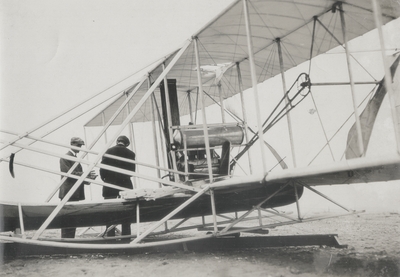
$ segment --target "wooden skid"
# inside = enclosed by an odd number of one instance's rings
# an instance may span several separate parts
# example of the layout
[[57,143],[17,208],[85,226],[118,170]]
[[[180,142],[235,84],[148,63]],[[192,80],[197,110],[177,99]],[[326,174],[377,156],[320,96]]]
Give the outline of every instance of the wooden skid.
[[108,254],[140,254],[146,252],[159,252],[182,251],[207,251],[233,249],[258,248],[277,247],[302,246],[328,246],[338,248],[344,248],[348,245],[341,245],[338,240],[336,234],[321,234],[317,235],[278,236],[243,237],[237,238],[231,237],[209,238],[198,240],[193,240],[185,242],[178,242],[170,244],[127,249],[93,249],[71,248],[56,247],[39,245],[33,245],[16,242],[0,243],[0,253],[3,253],[4,258],[22,257],[26,256],[43,255],[72,255],[97,253]]

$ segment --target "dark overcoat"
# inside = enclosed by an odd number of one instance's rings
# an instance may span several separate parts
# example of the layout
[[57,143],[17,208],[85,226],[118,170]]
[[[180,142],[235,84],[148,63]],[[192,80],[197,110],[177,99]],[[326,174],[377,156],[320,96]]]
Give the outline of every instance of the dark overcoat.
[[[61,186],[59,192],[59,198],[62,200],[76,182],[77,180],[78,179],[71,178],[67,178]],[[76,201],[83,200],[85,199],[84,190],[84,184],[89,184],[86,182],[82,182],[82,183],[69,200],[70,201]],[[62,158],[60,160],[60,170],[63,172],[67,173],[70,169],[75,163],[75,161],[70,160]],[[78,164],[72,173],[73,174],[78,176],[82,175],[83,171],[81,164]],[[66,155],[70,156],[75,157],[73,153],[70,150]],[[61,176],[61,180],[63,177],[65,176]]]
[[[124,174],[101,168],[100,173],[101,179],[105,182],[109,183],[126,188],[132,189],[133,187],[131,180],[129,175]],[[129,149],[122,145],[117,145],[108,149],[105,154],[115,155],[121,157],[128,159],[135,160],[135,153]],[[135,171],[135,164],[106,157],[103,157],[102,164],[108,165],[131,171]],[[119,190],[103,186],[103,197],[108,198],[115,198],[119,196]]]

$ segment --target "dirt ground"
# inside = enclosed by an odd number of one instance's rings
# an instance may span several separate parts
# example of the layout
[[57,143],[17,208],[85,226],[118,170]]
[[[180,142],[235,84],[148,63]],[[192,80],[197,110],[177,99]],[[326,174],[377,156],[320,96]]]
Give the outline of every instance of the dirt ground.
[[400,276],[400,215],[396,213],[384,214],[363,214],[277,228],[270,231],[270,235],[323,234],[338,234],[340,242],[349,246],[344,249],[312,246],[302,247],[267,248],[258,248],[234,250],[223,250],[196,252],[190,251],[178,251],[166,253],[158,252],[148,252],[141,254],[130,255],[124,254],[95,254],[73,255],[34,256],[26,258],[5,258],[1,267],[0,276],[234,276],[250,276],[277,277],[300,276],[374,276]]

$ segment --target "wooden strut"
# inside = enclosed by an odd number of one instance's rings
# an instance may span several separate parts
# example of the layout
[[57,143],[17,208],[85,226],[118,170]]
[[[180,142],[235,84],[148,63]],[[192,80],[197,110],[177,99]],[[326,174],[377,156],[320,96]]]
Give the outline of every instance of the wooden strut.
[[[160,134],[161,152],[164,165],[165,165],[164,168],[167,167],[168,162],[167,161],[167,157],[166,140],[163,126],[162,125],[162,120],[163,122],[161,115],[159,111],[159,108],[156,101],[154,93],[153,93],[151,97],[152,97],[152,101],[154,106],[155,106],[155,111],[157,112],[157,116],[159,124],[157,125],[159,129],[158,129]],[[166,174],[168,171],[168,176],[171,172],[171,171],[162,168],[160,169],[165,171]]]
[[[177,228],[185,222],[191,218],[185,218],[171,228],[164,230],[165,231],[154,232],[150,233],[153,235],[164,234],[172,232],[176,232],[194,229],[196,229],[199,231],[211,230],[214,231],[214,222],[207,223],[203,220],[204,221],[200,224]],[[233,222],[233,220],[237,219],[237,217],[235,218],[230,218],[227,220],[222,221],[218,221],[217,224],[227,224]],[[274,216],[278,216],[285,217],[285,216],[282,215],[278,213],[271,216],[262,215],[262,219],[270,218]],[[251,221],[256,219],[259,217],[247,217],[241,220],[242,222],[247,221]],[[287,218],[291,220],[296,220],[294,219],[286,216],[286,219]],[[208,229],[207,226],[211,226],[211,229]],[[218,214],[217,216],[223,216],[219,214]],[[265,210],[269,213],[270,211]],[[263,210],[262,207],[261,210]]]
[[286,184],[280,188],[279,189],[264,200],[255,206],[250,210],[244,214],[236,220],[224,228],[221,232],[221,233],[225,233],[231,228],[238,223],[244,218],[252,212],[257,209],[263,204],[274,196],[286,187],[289,185],[287,184]]
[[[245,100],[243,90],[244,92],[243,86],[243,82],[240,67],[240,65],[237,61],[236,65],[238,77],[238,82],[240,94],[241,102],[243,117],[243,121],[245,133],[246,143],[247,144],[249,143],[250,139],[248,131],[248,125],[247,114],[245,104]],[[252,155],[249,150],[248,154],[249,168],[250,173],[251,175],[253,171],[252,168],[252,164],[251,157]]]
[[21,232],[22,238],[26,238],[25,230],[24,226],[23,215],[21,204],[22,203],[18,203],[18,209],[19,217]]
[[[80,106],[89,101],[91,101],[96,97],[100,95],[111,88],[127,79],[124,79],[113,85],[105,89],[100,92],[93,95],[84,100],[71,108],[70,108],[51,119],[41,124],[34,128],[29,131],[22,134],[17,134],[18,138],[8,143],[2,147],[0,149],[1,150],[19,140],[23,138],[45,126],[64,115]],[[41,136],[43,138],[52,133],[60,127],[56,127],[56,128],[46,132],[47,133]],[[83,114],[88,112],[88,110],[85,110],[84,112],[77,116],[71,119],[65,123],[63,124],[66,124],[74,120],[79,117]],[[113,95],[112,96],[104,100],[99,104],[101,104],[106,102],[115,96],[116,95]],[[166,60],[169,56],[162,58],[162,61]],[[106,141],[107,143],[106,133],[105,134],[104,132]],[[30,145],[34,143],[35,143],[35,141],[28,144]],[[159,65],[155,65],[153,69],[154,69]],[[5,158],[0,160],[0,162],[5,160]],[[121,93],[119,92],[120,93],[116,94],[117,95]],[[169,54],[172,55],[173,53]],[[17,152],[20,151],[19,149]]]
[[[193,187],[189,186],[183,184],[145,175],[139,174],[133,171],[126,170],[111,166],[99,163],[95,166],[117,172],[127,174],[136,177],[173,186],[175,186],[193,191],[198,191],[198,189]],[[90,165],[90,162],[81,158],[77,158],[65,155],[53,153],[43,150],[38,150],[37,148],[31,147],[17,143],[13,144],[18,147],[24,148],[41,153],[61,158],[66,158],[73,161],[81,163]],[[70,177],[77,179],[80,177],[76,178],[72,175],[72,173],[67,173],[57,172],[50,170],[45,169],[35,166],[24,164],[19,162],[14,164],[19,164],[24,166],[33,168],[52,173],[59,175]],[[103,156],[115,157],[119,160],[130,162],[132,160],[122,158],[108,154]],[[60,187],[56,187],[46,202],[47,202],[52,198],[59,188]],[[90,179],[84,181],[88,181],[99,185],[103,185],[103,183]],[[107,186],[113,186],[112,184],[104,183]],[[125,190],[130,190],[128,189],[122,189]],[[75,148],[74,146],[70,148]]]
[[[243,4],[245,19],[246,26],[247,44],[249,55],[249,59],[251,74],[252,84],[255,104],[257,117],[258,133],[259,138],[263,138],[263,132],[261,120],[260,104],[258,94],[257,85],[256,69],[255,65],[253,47],[249,12],[248,7],[248,0],[243,0]],[[260,139],[260,146],[261,156],[262,160],[263,174],[266,175],[268,171],[267,170],[265,152],[263,141],[264,140]]]
[[217,223],[217,216],[216,212],[215,197],[214,190],[212,189],[210,189],[210,197],[211,201],[212,213],[214,229],[214,234],[217,234],[218,230]]
[[313,192],[326,199],[336,205],[340,207],[348,212],[355,212],[355,210],[353,210],[349,209],[338,203],[333,200],[327,196],[318,191],[314,189],[308,185],[304,184],[301,184],[301,186],[303,186],[307,188]]
[[202,113],[202,120],[204,136],[205,140],[206,152],[207,153],[206,157],[207,161],[208,171],[210,183],[213,183],[212,167],[212,163],[210,155],[210,146],[208,132],[207,122],[205,110],[205,99],[203,94],[203,90],[201,73],[200,60],[200,56],[198,42],[198,38],[194,38],[195,54],[196,61],[197,75],[200,100],[200,101]]
[[371,0],[372,2],[374,14],[375,21],[379,36],[379,42],[380,40],[382,59],[383,63],[385,72],[385,86],[388,92],[390,106],[393,124],[394,132],[397,148],[397,152],[400,156],[400,129],[398,116],[396,111],[396,107],[395,96],[392,85],[392,77],[390,71],[389,65],[384,51],[385,47],[382,30],[382,26],[381,11],[379,4],[376,0]]
[[352,69],[351,70],[351,65],[349,49],[346,32],[346,28],[344,16],[344,12],[342,8],[342,4],[341,2],[337,5],[339,5],[339,12],[341,20],[342,26],[342,30],[345,46],[346,57],[349,77],[352,96],[353,102],[352,100],[353,106],[356,125],[358,142],[359,150],[361,154],[361,157],[365,155],[363,139],[362,134],[361,124],[359,116],[359,114],[357,106],[357,100],[355,92],[355,88]]
[[131,242],[131,244],[135,244],[140,242],[152,232],[159,227],[165,222],[171,218],[191,203],[204,194],[208,191],[210,187],[206,186],[205,188],[198,192],[175,209],[173,211],[157,222],[152,226]]
[[[122,246],[118,244],[110,244],[111,248],[90,244],[82,244],[82,242],[92,240],[85,239],[81,239],[73,243],[68,243],[67,240],[61,240],[66,242],[61,243],[54,241],[42,241],[35,243],[25,239],[22,241],[17,238],[12,238],[8,239],[5,237],[6,240],[28,244],[33,244],[50,246],[61,247],[62,245],[66,248],[105,249],[121,249],[134,248],[151,247],[156,245],[160,245],[174,243],[178,243],[192,241],[192,239],[178,239],[170,241],[160,242],[148,242],[140,244],[129,244],[130,247]],[[343,215],[336,215],[325,217],[314,217],[299,221],[283,214],[259,208],[258,210],[261,210],[270,213],[274,215],[283,217],[292,221],[288,222],[282,222],[257,226],[255,227],[236,228],[232,228],[232,231],[216,233],[213,235],[217,237],[240,233],[241,232],[257,232],[257,230],[261,230],[267,228],[271,228],[299,223],[338,217]],[[185,227],[174,230],[178,226],[190,218],[185,218],[175,225],[170,231],[180,231],[195,228],[196,226]],[[187,205],[194,201],[194,197],[193,197],[184,203],[169,215],[166,217],[171,217],[182,209]],[[157,228],[154,225],[155,229],[149,230],[149,234],[161,234],[166,232],[160,232],[156,233],[152,232]],[[203,239],[210,236],[206,236],[198,237],[194,239]],[[197,226],[204,226],[213,224],[215,223],[205,224],[203,221],[203,224]],[[134,236],[123,236],[120,238],[130,238]],[[161,226],[162,222],[157,222],[158,226]],[[201,230],[206,231],[207,229],[202,228]],[[116,238],[105,238],[111,240]],[[100,242],[104,240],[96,239]],[[242,220],[251,220],[249,218]],[[359,213],[358,211],[351,214]],[[218,223],[222,224],[225,222],[220,222]],[[208,187],[203,190],[207,190]],[[232,222],[230,218],[229,222]]]
[[[158,143],[156,127],[156,119],[154,103],[155,99],[154,98],[154,93],[151,98],[151,118],[153,134],[153,139],[154,147],[155,151],[154,152],[156,164],[157,167],[159,167],[156,172],[157,172],[157,178],[161,179],[160,161],[159,154]],[[150,88],[151,84],[150,78],[148,78],[148,89]],[[159,188],[163,187],[162,186],[161,182],[160,184],[159,182]]]
[[[64,122],[63,126],[75,120],[84,114],[90,111],[96,107],[93,107],[93,108],[86,110],[78,115],[69,119],[68,121]],[[46,132],[45,134],[41,135],[41,138],[43,138],[60,128],[60,126]],[[24,135],[23,136],[17,133],[15,133],[13,134],[21,138],[25,137],[26,138],[30,138],[29,132],[28,132]],[[114,97],[115,95],[112,96],[102,101],[99,105],[100,105],[106,102]],[[3,130],[0,130],[0,132],[8,133],[12,133],[11,132]],[[33,141],[29,143],[27,144],[30,145],[31,145],[35,143],[37,141]],[[7,156],[2,159],[0,159],[0,162],[6,160]],[[23,149],[18,149],[15,153],[15,154],[21,151]],[[16,143],[14,142],[7,142],[8,145]]]
[[[60,172],[52,170],[45,169],[38,166],[34,166],[26,164],[22,162],[17,162],[16,164],[26,167],[35,169],[49,173],[53,173],[54,174],[63,176],[68,178],[72,178],[78,180],[80,176],[66,173],[64,172]],[[111,184],[103,182],[100,182],[93,179],[85,178],[84,181],[92,183],[99,185],[108,187],[121,190],[128,191],[131,189],[124,188]]]
[[[188,40],[173,59],[166,69],[163,71],[151,87],[142,98],[132,111],[123,122],[118,130],[110,141],[99,154],[96,158],[95,162],[89,165],[87,172],[84,172],[83,174],[74,185],[67,194],[61,201],[59,205],[53,211],[35,234],[32,239],[36,240],[52,221],[58,213],[77,189],[90,172],[100,160],[112,143],[123,130],[147,99],[153,92],[158,85],[174,65],[180,57],[190,44],[190,40]],[[107,129],[111,124],[114,119],[119,113],[134,94],[133,92],[130,98],[126,99],[114,115],[103,129],[103,131]],[[91,149],[96,142],[102,135],[102,132],[89,147]],[[75,163],[73,167],[71,168],[71,172],[76,167],[78,163]],[[143,78],[140,85],[147,79],[147,75],[146,78]],[[85,152],[82,156],[83,159],[85,157],[86,153]],[[61,186],[62,182],[58,185]]]
[[[314,106],[315,106],[320,124],[326,141],[326,145],[327,145],[330,151],[333,161],[335,160],[332,149],[323,124],[322,121],[319,111],[317,107],[312,93],[310,93],[313,101]],[[310,52],[309,71],[308,73],[311,74],[311,70],[313,51],[315,39],[315,35],[317,19],[319,18],[315,17],[314,16],[313,26],[313,30],[311,43]],[[310,87],[311,89],[311,85],[310,83]]]
[[[89,173],[100,160],[105,153],[107,149],[104,149],[101,154],[96,157],[96,162],[90,165],[86,172],[85,170],[82,175],[82,179],[78,179],[74,185],[61,201],[61,202],[54,211],[50,216],[54,218],[73,194],[78,188],[81,184],[83,179],[86,178]],[[141,81],[135,88],[132,94],[123,103],[109,120],[102,130],[89,146],[90,150],[101,137],[103,133],[107,130],[114,120],[123,109],[144,82],[145,78],[143,77]],[[64,177],[53,191],[49,196],[46,201],[48,202],[54,195],[64,182],[65,182],[66,178]],[[78,162],[75,162],[71,168],[69,169],[68,174],[72,173],[78,165]],[[43,232],[45,228],[37,230],[37,235],[34,236],[34,239],[37,239],[41,232]],[[85,158],[88,153],[84,151],[80,158],[81,159]],[[115,138],[112,141],[108,142],[106,147],[109,148],[111,144]],[[52,219],[47,222],[45,221],[44,225],[51,223]]]
[[[130,150],[134,152],[136,156],[135,160],[136,159],[140,159],[140,158],[136,149],[136,142],[135,137],[133,124],[131,123],[129,123],[129,131],[131,143],[130,144]],[[133,188],[140,188],[140,186],[141,180],[134,176],[134,181]],[[130,108],[130,103],[128,102],[126,106],[127,110],[127,114],[130,114],[131,109]],[[136,168],[135,172],[140,173],[140,167],[136,167]]]
[[287,90],[286,85],[285,75],[283,61],[282,49],[281,44],[281,40],[277,39],[278,50],[280,66],[281,75],[282,81],[283,93],[285,97],[285,104],[287,122],[291,148],[292,158],[293,161],[293,165],[296,169],[297,165],[295,151],[294,145],[293,134],[291,119],[289,105],[290,102],[286,93]]
[[[126,162],[138,165],[152,168],[171,172],[172,173],[177,172],[175,173],[180,173],[179,171],[175,171],[167,168],[145,163],[135,160],[128,159],[121,157],[109,154],[105,154],[102,156],[109,158]],[[99,155],[98,154],[98,152],[90,149],[80,148],[75,146],[63,144],[39,138],[34,136],[28,135],[27,138],[57,146],[65,147],[66,148],[79,150],[81,152],[85,152],[89,154]],[[38,152],[44,154],[55,156],[57,155],[53,154],[48,154],[52,152],[45,152],[45,150],[42,150],[38,148],[30,147],[29,148],[30,144],[27,145],[15,143],[12,145],[22,148]],[[16,133],[8,131],[3,131],[6,133],[14,135],[18,135]],[[2,159],[3,161],[7,161],[6,159]]]
[[[168,126],[167,125],[169,139],[170,143],[173,143],[172,122],[171,106],[168,82],[166,74],[163,79],[165,93],[166,103]],[[177,167],[175,155],[175,150],[171,149],[170,150],[170,157],[172,161],[172,165],[175,172],[177,172]],[[179,175],[176,173],[174,173],[174,176],[175,180],[179,180]],[[165,70],[165,62],[161,65],[163,66],[163,70]]]

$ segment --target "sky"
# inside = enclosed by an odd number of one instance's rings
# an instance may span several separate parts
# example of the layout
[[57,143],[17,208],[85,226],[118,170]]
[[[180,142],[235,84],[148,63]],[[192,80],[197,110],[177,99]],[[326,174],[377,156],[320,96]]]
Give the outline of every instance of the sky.
[[[158,1],[154,0],[134,1],[63,1],[40,0],[36,1],[6,1],[0,1],[1,24],[0,29],[1,72],[0,79],[0,129],[22,133],[28,131],[88,97],[106,89],[117,93],[131,83],[133,74],[158,58],[175,49],[229,4],[232,0],[180,0]],[[2,182],[0,200],[7,194],[7,199],[42,199],[51,184],[38,189],[36,183],[53,183],[54,179],[30,180],[19,174],[19,180],[11,179],[15,184]],[[71,124],[66,132],[50,137],[68,145],[70,136],[85,137],[82,128]],[[390,42],[389,49],[400,48],[399,19],[385,34]],[[3,170],[1,180],[11,180]],[[27,180],[33,183],[31,187],[25,188]],[[387,189],[393,195],[393,186]],[[364,193],[373,195],[373,191]],[[79,123],[85,123],[83,119]]]

